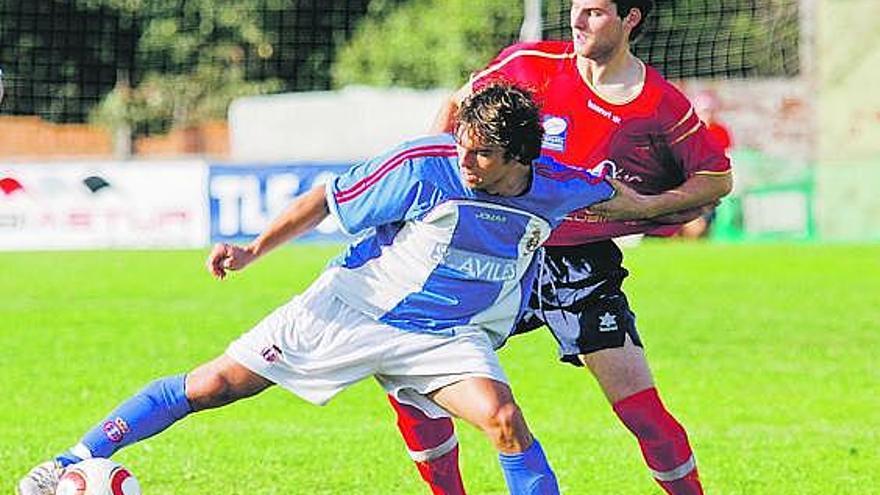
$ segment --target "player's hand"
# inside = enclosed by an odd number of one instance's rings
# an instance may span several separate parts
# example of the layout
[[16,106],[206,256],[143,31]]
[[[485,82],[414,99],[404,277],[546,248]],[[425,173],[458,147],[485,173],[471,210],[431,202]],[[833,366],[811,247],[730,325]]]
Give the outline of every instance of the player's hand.
[[255,259],[256,255],[248,249],[239,246],[223,243],[219,243],[214,246],[206,261],[206,266],[211,275],[218,279],[223,280],[226,276],[228,271],[235,271],[243,269]]
[[593,205],[588,208],[588,212],[598,215],[606,220],[612,221],[637,220],[650,218],[654,215],[653,208],[653,204],[649,196],[640,194],[620,181],[615,179],[607,179],[615,190],[615,195],[610,199]]

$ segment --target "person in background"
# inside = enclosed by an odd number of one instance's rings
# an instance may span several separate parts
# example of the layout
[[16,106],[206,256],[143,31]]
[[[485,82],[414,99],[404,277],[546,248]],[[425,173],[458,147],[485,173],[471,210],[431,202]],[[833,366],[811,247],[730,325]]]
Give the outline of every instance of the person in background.
[[[694,108],[698,116],[705,125],[708,133],[714,142],[729,156],[729,151],[733,144],[732,134],[728,128],[719,118],[718,114],[721,107],[720,99],[714,91],[704,90],[697,93],[693,98]],[[715,217],[715,208],[710,208],[698,217],[683,225],[678,235],[683,238],[690,239],[697,239],[706,237]]]

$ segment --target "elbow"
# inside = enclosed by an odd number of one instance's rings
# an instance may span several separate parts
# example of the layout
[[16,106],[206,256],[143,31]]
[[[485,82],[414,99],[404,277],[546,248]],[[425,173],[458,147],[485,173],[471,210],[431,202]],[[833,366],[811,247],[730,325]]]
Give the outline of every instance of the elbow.
[[713,201],[717,201],[730,194],[733,188],[733,182],[732,173],[727,173],[722,175],[718,175],[711,178],[711,185],[706,184],[708,189],[712,191],[712,195],[714,196]]
[[724,180],[720,186],[720,192],[719,199],[724,197],[728,195],[732,192],[733,188],[733,176],[732,172],[723,176]]

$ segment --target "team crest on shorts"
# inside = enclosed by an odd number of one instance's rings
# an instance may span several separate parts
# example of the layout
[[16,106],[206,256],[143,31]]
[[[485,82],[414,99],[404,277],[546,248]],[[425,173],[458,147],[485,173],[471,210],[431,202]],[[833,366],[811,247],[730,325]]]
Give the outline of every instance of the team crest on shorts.
[[271,345],[264,348],[260,353],[264,360],[270,363],[277,361],[281,357],[282,353],[281,349],[275,345]]
[[618,330],[618,325],[616,320],[616,316],[606,311],[604,314],[599,316],[600,323],[598,328],[599,332],[614,332]]

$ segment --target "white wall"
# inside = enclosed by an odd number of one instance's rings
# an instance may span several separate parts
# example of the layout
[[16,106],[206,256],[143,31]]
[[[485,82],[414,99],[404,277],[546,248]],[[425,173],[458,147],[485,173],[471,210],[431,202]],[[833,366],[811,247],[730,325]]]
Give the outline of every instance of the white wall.
[[358,160],[372,156],[404,141],[427,133],[441,105],[452,92],[445,89],[422,91],[406,89],[381,89],[362,87],[350,87],[338,91],[296,93],[242,98],[235,101],[230,108],[229,119],[232,158],[236,161],[308,160],[325,161]]

